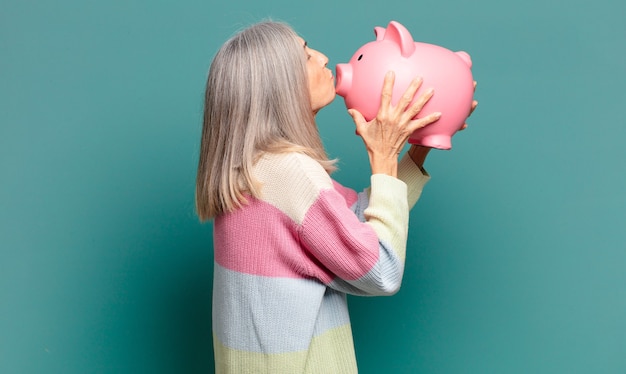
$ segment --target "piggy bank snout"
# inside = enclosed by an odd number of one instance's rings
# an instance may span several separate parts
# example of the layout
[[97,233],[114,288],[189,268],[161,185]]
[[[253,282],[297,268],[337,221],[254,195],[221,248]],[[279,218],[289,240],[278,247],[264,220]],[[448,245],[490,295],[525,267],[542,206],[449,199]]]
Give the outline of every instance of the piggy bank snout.
[[336,93],[344,98],[348,94],[352,86],[352,77],[353,73],[352,66],[348,64],[336,64]]

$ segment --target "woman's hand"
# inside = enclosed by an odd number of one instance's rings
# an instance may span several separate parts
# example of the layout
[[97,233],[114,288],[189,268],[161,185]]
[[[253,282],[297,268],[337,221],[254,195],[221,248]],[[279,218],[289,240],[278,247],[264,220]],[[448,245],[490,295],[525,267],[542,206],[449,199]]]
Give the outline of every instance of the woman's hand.
[[394,72],[388,72],[385,77],[381,97],[381,104],[376,118],[368,122],[364,118],[361,113],[354,109],[348,110],[356,125],[356,133],[362,137],[368,153],[373,174],[383,173],[393,176],[397,176],[398,157],[410,135],[416,130],[436,121],[440,118],[441,113],[436,112],[422,118],[413,120],[412,118],[416,116],[433,95],[432,89],[419,96],[415,103],[410,104],[422,83],[422,79],[418,78],[414,79],[404,93],[396,106],[391,105],[392,93],[395,77]]

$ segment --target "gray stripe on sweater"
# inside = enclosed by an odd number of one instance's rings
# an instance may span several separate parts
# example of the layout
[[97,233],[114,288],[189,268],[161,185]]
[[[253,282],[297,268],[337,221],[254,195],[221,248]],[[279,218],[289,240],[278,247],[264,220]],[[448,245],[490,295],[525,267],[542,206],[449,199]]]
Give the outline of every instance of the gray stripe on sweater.
[[307,279],[284,278],[260,276],[241,273],[229,270],[215,263],[214,271],[213,304],[213,330],[220,342],[229,348],[246,351],[272,354],[302,351],[307,349],[313,336],[318,335],[333,328],[349,324],[349,318],[345,294],[328,288],[318,281]]

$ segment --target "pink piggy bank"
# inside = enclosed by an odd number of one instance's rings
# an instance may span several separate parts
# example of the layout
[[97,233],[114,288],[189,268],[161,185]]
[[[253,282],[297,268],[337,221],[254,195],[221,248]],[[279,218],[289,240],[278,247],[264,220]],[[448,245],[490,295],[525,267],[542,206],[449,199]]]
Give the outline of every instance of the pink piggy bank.
[[419,95],[429,88],[434,88],[434,95],[415,118],[419,118],[434,112],[441,112],[442,116],[439,120],[414,132],[409,139],[409,143],[446,150],[451,148],[451,138],[464,124],[470,112],[473,100],[474,82],[471,70],[472,63],[469,55],[464,52],[454,52],[439,46],[425,43],[415,42],[407,29],[397,21],[391,21],[386,28],[375,27],[376,40],[368,43],[359,48],[347,64],[337,64],[336,69],[336,93],[344,98],[347,108],[356,109],[369,121],[376,117],[380,104],[380,98],[385,74],[392,69],[395,73],[395,82],[392,97],[392,104],[396,104],[413,79],[418,76],[422,77],[423,82],[415,97]]

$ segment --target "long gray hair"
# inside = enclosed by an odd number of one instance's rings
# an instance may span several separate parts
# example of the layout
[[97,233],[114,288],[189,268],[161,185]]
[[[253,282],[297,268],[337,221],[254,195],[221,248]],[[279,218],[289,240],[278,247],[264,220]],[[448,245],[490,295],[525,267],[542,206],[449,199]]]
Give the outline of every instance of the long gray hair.
[[264,21],[251,26],[236,34],[221,47],[212,61],[206,86],[204,115],[200,154],[196,183],[196,210],[201,220],[209,220],[218,215],[235,209],[246,203],[246,194],[258,197],[260,188],[251,175],[253,165],[264,152],[301,152],[317,160],[330,174],[334,169],[334,161],[329,160],[322,143],[311,107],[306,69],[306,54],[293,29],[284,23],[271,21]]

